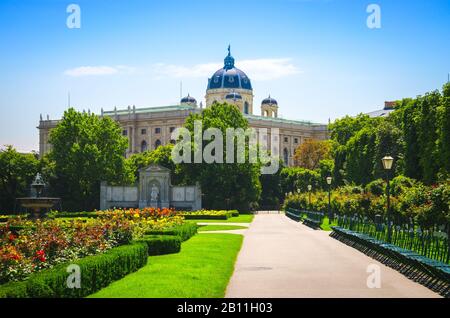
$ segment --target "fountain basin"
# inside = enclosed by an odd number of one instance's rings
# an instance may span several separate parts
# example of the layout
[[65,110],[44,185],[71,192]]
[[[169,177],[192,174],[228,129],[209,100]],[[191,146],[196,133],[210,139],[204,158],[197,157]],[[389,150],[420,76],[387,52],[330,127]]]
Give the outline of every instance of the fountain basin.
[[21,206],[25,208],[30,209],[33,211],[33,215],[32,215],[35,219],[44,217],[45,215],[44,211],[51,208],[57,204],[59,201],[60,203],[60,198],[42,197],[25,197],[23,198],[17,198],[18,201]]

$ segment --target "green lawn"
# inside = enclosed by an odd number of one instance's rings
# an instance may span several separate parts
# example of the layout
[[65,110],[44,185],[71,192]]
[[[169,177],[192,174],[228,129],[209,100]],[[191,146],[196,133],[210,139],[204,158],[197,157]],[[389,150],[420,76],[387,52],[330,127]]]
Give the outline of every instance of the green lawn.
[[188,220],[186,220],[190,222],[201,223],[250,223],[253,221],[254,215],[252,214],[240,214],[240,215],[236,217],[232,217],[226,220],[207,220],[209,219]]
[[90,296],[100,298],[117,298],[121,297],[146,298],[224,298],[226,287],[233,272],[236,258],[242,244],[243,236],[234,234],[198,234],[182,244],[182,249],[180,253],[167,255],[150,257],[146,266]]
[[198,231],[216,231],[235,230],[245,229],[249,228],[245,226],[227,225],[217,225],[211,224],[213,225],[200,226],[198,229]]

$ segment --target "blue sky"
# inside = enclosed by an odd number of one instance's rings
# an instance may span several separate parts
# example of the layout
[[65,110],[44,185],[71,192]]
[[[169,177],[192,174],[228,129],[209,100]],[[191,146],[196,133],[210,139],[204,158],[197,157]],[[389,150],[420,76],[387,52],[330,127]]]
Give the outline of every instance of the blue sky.
[[[53,119],[60,118],[67,106],[67,95],[70,90],[72,106],[80,110],[87,109],[99,113],[101,109],[125,108],[129,105],[144,107],[176,104],[179,100],[181,80],[183,84],[183,96],[189,93],[200,101],[204,99],[208,76],[221,66],[229,43],[237,66],[247,73],[252,80],[255,95],[254,113],[259,114],[260,101],[270,94],[278,100],[282,118],[303,119],[326,123],[329,119],[380,109],[385,101],[415,96],[442,87],[450,70],[450,1],[446,0],[368,0],[243,0],[215,1],[211,0],[119,1],[94,0],[84,1],[17,1],[1,0],[0,5],[0,145],[11,144],[23,151],[38,150],[38,132],[36,128],[40,113]],[[67,7],[72,2],[81,7],[81,29],[70,29],[66,27]],[[373,3],[381,7],[381,29],[367,28],[367,6]]]

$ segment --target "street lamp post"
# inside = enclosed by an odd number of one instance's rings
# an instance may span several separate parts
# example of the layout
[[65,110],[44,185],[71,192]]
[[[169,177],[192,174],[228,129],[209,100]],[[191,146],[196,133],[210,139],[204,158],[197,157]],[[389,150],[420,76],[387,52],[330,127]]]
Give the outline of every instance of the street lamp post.
[[312,185],[309,184],[307,187],[308,188],[309,198],[309,209],[311,209],[311,195]]
[[331,225],[332,220],[331,203],[331,189],[332,177],[330,176],[326,178],[326,181],[328,185],[328,212],[329,222]]
[[387,184],[386,188],[387,198],[387,211],[386,211],[388,227],[388,239],[387,237],[388,243],[391,243],[392,237],[391,217],[390,204],[390,177],[389,173],[392,168],[394,159],[390,156],[384,156],[386,157],[382,158],[382,163],[384,168],[386,172],[386,176]]

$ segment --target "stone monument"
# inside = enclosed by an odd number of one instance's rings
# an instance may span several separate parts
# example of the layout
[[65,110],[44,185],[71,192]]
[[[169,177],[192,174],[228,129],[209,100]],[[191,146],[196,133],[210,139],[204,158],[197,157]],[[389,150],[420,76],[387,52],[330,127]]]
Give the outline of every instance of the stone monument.
[[161,166],[153,164],[139,170],[139,183],[133,186],[110,186],[103,182],[100,190],[100,209],[103,210],[115,207],[128,208],[137,207],[142,208],[146,207],[163,208],[174,208],[186,210],[201,210],[201,190],[199,184],[192,186],[171,186],[170,170]]

